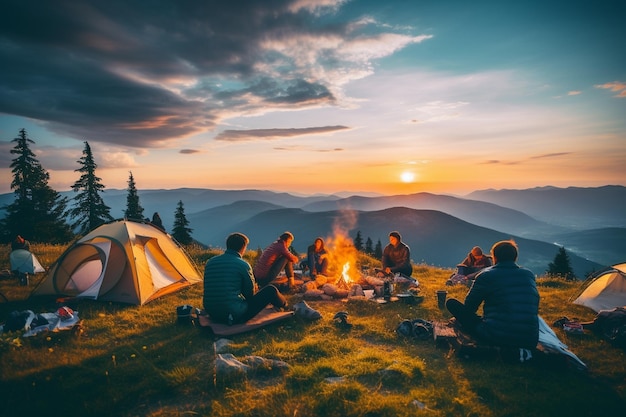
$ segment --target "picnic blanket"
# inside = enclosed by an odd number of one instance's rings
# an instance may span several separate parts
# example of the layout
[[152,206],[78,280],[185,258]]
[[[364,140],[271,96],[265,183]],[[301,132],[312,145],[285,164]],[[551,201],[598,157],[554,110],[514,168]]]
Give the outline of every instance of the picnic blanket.
[[212,321],[208,315],[204,314],[200,314],[198,317],[198,322],[201,328],[210,328],[216,336],[228,336],[248,332],[286,319],[294,315],[294,311],[277,311],[273,308],[269,306],[245,323],[229,325]]

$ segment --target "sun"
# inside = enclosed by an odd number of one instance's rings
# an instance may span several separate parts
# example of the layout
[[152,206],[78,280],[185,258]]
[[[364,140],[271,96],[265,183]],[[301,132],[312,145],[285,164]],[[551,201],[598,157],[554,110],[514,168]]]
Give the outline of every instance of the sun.
[[414,182],[415,178],[415,174],[411,172],[407,171],[406,171],[402,173],[400,177],[402,182],[406,183],[410,183]]

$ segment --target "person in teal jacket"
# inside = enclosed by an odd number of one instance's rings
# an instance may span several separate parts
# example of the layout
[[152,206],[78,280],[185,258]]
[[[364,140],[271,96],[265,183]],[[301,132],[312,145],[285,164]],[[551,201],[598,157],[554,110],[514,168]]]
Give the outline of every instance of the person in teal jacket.
[[250,264],[242,258],[246,250],[249,240],[247,236],[241,233],[231,233],[226,240],[226,251],[222,254],[209,259],[205,265],[204,278],[204,288],[203,303],[204,309],[212,320],[229,324],[244,323],[253,317],[270,304],[279,309],[286,309],[287,301],[274,285],[268,285],[259,290]]

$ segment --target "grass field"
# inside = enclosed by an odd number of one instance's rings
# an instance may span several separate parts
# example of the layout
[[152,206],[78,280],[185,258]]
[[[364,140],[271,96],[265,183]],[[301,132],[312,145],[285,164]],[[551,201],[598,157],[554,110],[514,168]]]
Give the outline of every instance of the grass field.
[[[416,341],[399,336],[394,330],[402,319],[448,320],[450,314],[437,308],[435,290],[442,288],[451,271],[415,264],[413,276],[419,279],[422,298],[418,304],[390,303],[382,305],[362,300],[308,302],[324,314],[320,321],[308,322],[298,317],[249,333],[232,337],[230,352],[238,358],[250,355],[281,360],[290,365],[286,373],[268,369],[240,380],[214,382],[214,336],[208,332],[177,321],[175,307],[186,303],[201,308],[202,286],[197,285],[140,307],[84,300],[72,304],[85,324],[82,336],[63,331],[24,338],[18,333],[2,333],[0,340],[0,413],[4,416],[361,416],[598,416],[622,414],[626,408],[626,353],[591,333],[575,337],[555,328],[556,333],[588,367],[587,373],[568,368],[559,360],[538,360],[523,364],[496,357],[476,359],[459,357],[454,350],[436,345],[432,340]],[[542,277],[538,281],[541,296],[540,315],[550,324],[562,316],[591,320],[595,312],[568,302],[580,284]],[[33,278],[29,287],[20,287],[15,279],[0,280],[0,290],[10,301],[0,304],[0,323],[13,311],[30,309],[36,313],[56,311],[57,302],[28,296],[43,274]],[[46,268],[51,265],[65,247],[36,245],[32,249]],[[334,312],[347,310],[352,328],[340,327],[333,319]],[[193,247],[189,252],[199,266],[214,253]],[[0,248],[0,269],[8,269],[8,248]],[[463,298],[467,288],[459,286],[448,288],[451,297]],[[290,296],[292,304],[298,296]]]

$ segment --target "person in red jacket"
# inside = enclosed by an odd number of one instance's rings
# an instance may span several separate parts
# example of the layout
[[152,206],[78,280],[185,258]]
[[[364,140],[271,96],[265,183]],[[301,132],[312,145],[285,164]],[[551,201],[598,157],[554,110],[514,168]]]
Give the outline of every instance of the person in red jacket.
[[279,273],[284,269],[286,275],[289,283],[294,283],[294,264],[300,259],[289,250],[294,238],[292,233],[286,231],[274,242],[267,247],[262,253],[254,265],[253,272],[259,286],[263,287],[275,280]]

